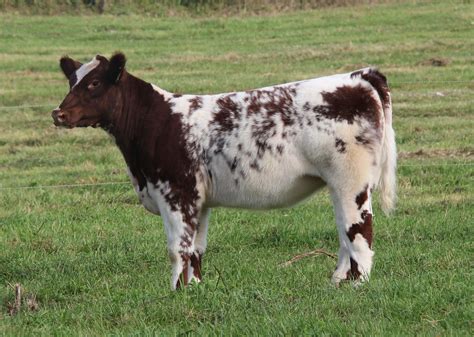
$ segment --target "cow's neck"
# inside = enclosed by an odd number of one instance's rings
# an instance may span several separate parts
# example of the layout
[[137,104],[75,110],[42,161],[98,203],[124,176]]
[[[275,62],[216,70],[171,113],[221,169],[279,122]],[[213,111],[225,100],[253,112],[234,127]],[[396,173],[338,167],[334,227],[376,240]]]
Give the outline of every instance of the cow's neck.
[[154,161],[154,146],[167,126],[171,113],[170,108],[163,95],[154,89],[152,85],[125,72],[120,85],[120,97],[117,103],[117,107],[111,119],[108,132],[115,138],[116,143],[120,149],[129,168],[132,173],[139,181],[142,186],[144,182],[143,162]]
[[117,101],[108,126],[108,132],[114,136],[116,140],[122,141],[129,140],[133,140],[139,132],[141,121],[151,107],[150,92],[152,90],[151,85],[127,73],[124,73],[118,90]]

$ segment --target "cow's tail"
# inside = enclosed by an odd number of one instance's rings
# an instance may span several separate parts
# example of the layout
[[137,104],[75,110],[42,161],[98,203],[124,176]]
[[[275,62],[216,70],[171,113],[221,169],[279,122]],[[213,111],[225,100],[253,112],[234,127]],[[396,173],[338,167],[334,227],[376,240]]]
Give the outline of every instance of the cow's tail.
[[381,173],[379,182],[381,201],[381,205],[384,213],[388,214],[394,209],[396,200],[396,174],[397,158],[395,138],[395,134],[392,125],[392,107],[390,90],[385,76],[377,70],[372,68],[362,70],[360,76],[371,84],[377,92],[381,100],[384,114],[384,126],[382,152]]
[[381,203],[384,213],[389,214],[394,209],[396,200],[396,175],[397,157],[395,135],[392,125],[392,106],[390,97],[390,93],[388,93],[388,104],[384,104],[385,124],[382,153],[382,167],[380,179],[380,187]]

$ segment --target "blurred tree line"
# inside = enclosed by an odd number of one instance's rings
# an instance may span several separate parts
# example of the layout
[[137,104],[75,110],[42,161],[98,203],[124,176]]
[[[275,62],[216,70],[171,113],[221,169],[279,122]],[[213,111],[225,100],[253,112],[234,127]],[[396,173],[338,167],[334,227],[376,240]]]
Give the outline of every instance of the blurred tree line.
[[358,4],[367,4],[389,2],[403,2],[403,0],[0,0],[0,11],[4,12],[13,11],[26,14],[68,14],[91,13],[130,14],[130,13],[152,15],[162,15],[171,13],[178,14],[184,12],[196,13],[214,11],[230,14],[234,13],[251,12],[255,13],[274,12],[278,12],[288,10],[300,10],[331,6],[340,6]]

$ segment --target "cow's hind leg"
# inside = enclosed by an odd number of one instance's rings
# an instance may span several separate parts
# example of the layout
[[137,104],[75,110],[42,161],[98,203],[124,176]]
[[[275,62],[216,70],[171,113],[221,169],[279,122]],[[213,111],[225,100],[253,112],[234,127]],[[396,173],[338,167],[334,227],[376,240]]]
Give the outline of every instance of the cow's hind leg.
[[331,188],[331,192],[333,199],[340,242],[340,246],[338,263],[335,271],[332,277],[332,281],[336,284],[343,280],[353,280],[357,282],[368,280],[372,264],[373,255],[372,244],[372,236],[373,238],[372,226],[371,185],[370,181],[360,184],[352,184],[352,187],[345,186],[344,188]]

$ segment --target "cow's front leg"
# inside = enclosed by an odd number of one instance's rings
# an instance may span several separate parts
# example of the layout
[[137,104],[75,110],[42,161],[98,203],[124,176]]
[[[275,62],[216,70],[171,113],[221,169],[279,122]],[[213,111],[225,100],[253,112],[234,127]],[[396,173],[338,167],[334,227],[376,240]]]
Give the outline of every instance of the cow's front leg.
[[199,217],[199,221],[198,226],[196,232],[196,236],[194,240],[194,253],[190,257],[190,262],[188,270],[188,280],[191,281],[201,282],[202,278],[202,259],[207,246],[207,229],[209,222],[210,208],[205,208],[200,211]]
[[194,244],[196,233],[196,228],[198,221],[197,215],[192,217],[179,210],[183,207],[190,207],[189,205],[180,207],[176,211],[170,208],[166,215],[162,214],[167,235],[167,246],[172,269],[171,282],[172,289],[176,289],[188,285],[193,278],[193,264],[195,267],[195,248]]
[[160,209],[167,237],[167,247],[172,269],[171,282],[171,286],[173,290],[187,285],[194,280],[200,281],[200,259],[199,255],[196,251],[195,241],[198,230],[198,226],[201,213],[201,210],[196,201],[184,198],[178,199],[171,198],[169,194],[165,194],[160,203]]

